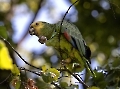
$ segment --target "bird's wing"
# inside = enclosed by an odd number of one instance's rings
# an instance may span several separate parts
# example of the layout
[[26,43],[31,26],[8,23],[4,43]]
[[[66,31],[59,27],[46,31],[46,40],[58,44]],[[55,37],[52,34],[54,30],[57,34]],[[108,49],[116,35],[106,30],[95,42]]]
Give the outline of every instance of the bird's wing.
[[[69,22],[64,20],[62,24],[61,32],[62,32],[64,36],[73,46],[73,47],[77,48],[81,55],[84,56],[86,55],[85,43],[83,38],[78,28],[73,24]],[[58,23],[60,27],[61,22],[62,21],[58,22]]]

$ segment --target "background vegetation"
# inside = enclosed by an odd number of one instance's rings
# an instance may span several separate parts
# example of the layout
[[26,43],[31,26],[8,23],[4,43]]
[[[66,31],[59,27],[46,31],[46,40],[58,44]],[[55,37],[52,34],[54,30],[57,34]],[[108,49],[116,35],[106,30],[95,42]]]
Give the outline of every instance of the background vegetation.
[[[85,76],[84,80],[85,78],[84,82],[87,86],[83,84],[80,86],[80,89],[83,87],[84,89],[89,86],[92,86],[88,89],[119,89],[120,87],[120,68],[119,63],[120,65],[120,60],[119,56],[120,52],[119,48],[120,42],[120,8],[120,0],[80,0],[79,3],[76,3],[75,6],[76,11],[72,11],[74,12],[66,16],[66,20],[68,20],[74,23],[80,30],[87,44],[90,48],[92,52],[91,58],[92,62],[96,61],[100,66],[95,69],[94,72],[95,72],[97,77],[95,78],[89,77],[92,75],[87,75],[87,73],[82,74],[87,76]],[[70,75],[75,76],[73,72],[68,73],[70,74],[65,73],[70,71],[69,70],[65,70],[64,76],[59,77],[60,75],[60,71],[62,70],[57,70],[60,61],[59,60],[55,58],[56,62],[50,60],[54,59],[55,54],[51,48],[47,48],[50,49],[42,53],[30,52],[28,52],[24,50],[23,54],[28,56],[29,62],[30,64],[40,68],[42,67],[42,69],[43,73],[42,73],[37,69],[33,68],[27,64],[25,65],[27,66],[18,66],[18,58],[16,57],[15,53],[7,43],[0,40],[0,88],[3,89],[8,89],[12,87],[14,89],[20,89],[18,88],[25,89],[23,88],[30,89],[64,89],[75,89],[79,87],[76,85],[80,85],[79,81],[72,79]],[[41,9],[49,0],[0,0],[0,36],[1,36],[8,40],[13,47],[19,52],[21,48],[20,49],[20,45],[25,39],[28,35],[28,32],[30,24],[35,20],[38,13]],[[26,4],[27,8],[26,12],[34,12],[34,15],[29,22],[28,25],[25,30],[23,35],[19,41],[17,43],[13,41],[12,37],[13,37],[15,27],[13,26],[12,19],[15,15],[15,9],[20,10],[16,8],[22,4]],[[44,9],[47,10],[49,14],[51,11],[52,15],[48,14],[51,19],[52,17],[54,20],[53,16],[57,13],[53,12],[54,8],[50,2],[49,2],[48,7]],[[71,3],[75,2],[75,0],[70,0],[72,1],[67,0],[66,2],[70,2]],[[64,13],[63,13],[61,15],[60,13],[61,20],[64,15]],[[80,76],[83,76],[78,72],[76,73]],[[79,14],[75,16],[74,18],[74,16],[76,12]],[[57,84],[53,81],[58,81],[58,83]],[[42,61],[39,65],[38,61]],[[49,72],[50,72],[54,73],[49,75]],[[53,78],[53,75],[53,74],[57,76]],[[12,63],[16,64],[17,65],[13,65]],[[81,78],[77,76],[77,78],[79,78],[80,79]],[[77,81],[75,83],[73,80]],[[43,77],[38,77],[38,76],[42,76]],[[21,13],[25,13],[25,12],[21,12]],[[34,83],[36,80],[36,84]],[[53,68],[50,67],[55,67]],[[63,69],[62,72],[64,71]],[[30,72],[35,72],[33,73]]]

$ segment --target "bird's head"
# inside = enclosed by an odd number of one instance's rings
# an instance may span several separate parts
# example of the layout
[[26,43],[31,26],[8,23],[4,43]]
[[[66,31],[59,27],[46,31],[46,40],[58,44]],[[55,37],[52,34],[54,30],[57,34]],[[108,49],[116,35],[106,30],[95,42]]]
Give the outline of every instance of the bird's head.
[[[40,21],[36,22],[34,22],[30,25],[29,34],[31,35],[35,35],[39,38],[39,42],[42,43],[45,42],[45,40],[50,39],[51,36],[53,31],[52,25],[48,23]],[[42,41],[43,41],[43,42],[42,42]]]
[[37,36],[44,35],[42,30],[45,29],[45,23],[47,22],[43,22],[39,21],[37,22],[33,22],[30,26],[30,27],[29,31],[30,35],[36,35]]

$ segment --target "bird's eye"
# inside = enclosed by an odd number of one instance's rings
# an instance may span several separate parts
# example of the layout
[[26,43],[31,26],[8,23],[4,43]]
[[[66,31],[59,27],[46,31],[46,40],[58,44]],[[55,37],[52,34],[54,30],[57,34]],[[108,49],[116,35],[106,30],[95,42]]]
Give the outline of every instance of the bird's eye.
[[39,25],[39,23],[36,23],[36,25]]

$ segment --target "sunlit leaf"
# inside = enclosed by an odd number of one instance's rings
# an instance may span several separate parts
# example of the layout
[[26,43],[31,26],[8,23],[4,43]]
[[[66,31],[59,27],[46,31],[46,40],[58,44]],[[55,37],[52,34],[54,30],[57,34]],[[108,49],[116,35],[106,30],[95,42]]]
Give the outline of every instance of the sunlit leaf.
[[56,69],[54,68],[50,68],[48,69],[44,72],[42,74],[42,79],[47,83],[55,81],[57,81],[59,76],[60,76],[60,72]]
[[55,79],[53,80],[57,80],[60,75],[60,73],[57,69],[53,68],[50,68],[46,71],[54,74],[53,75],[52,77]]
[[42,67],[42,71],[45,72],[47,70],[46,65],[43,65]]
[[5,70],[13,69],[12,59],[11,58],[9,54],[8,50],[3,41],[0,40],[0,69],[7,69]]

